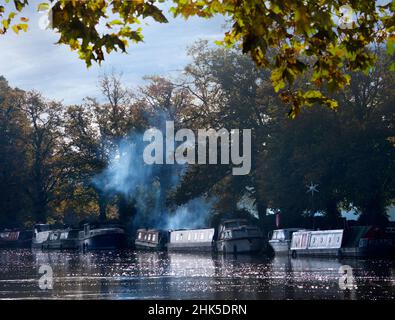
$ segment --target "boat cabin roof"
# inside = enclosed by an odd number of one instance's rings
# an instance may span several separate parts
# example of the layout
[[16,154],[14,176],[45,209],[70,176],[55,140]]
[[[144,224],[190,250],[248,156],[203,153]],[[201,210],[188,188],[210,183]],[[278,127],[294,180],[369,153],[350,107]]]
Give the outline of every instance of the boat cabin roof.
[[226,219],[228,220],[223,220],[222,222],[223,224],[230,223],[238,222],[241,223],[248,223],[248,220],[246,219]]

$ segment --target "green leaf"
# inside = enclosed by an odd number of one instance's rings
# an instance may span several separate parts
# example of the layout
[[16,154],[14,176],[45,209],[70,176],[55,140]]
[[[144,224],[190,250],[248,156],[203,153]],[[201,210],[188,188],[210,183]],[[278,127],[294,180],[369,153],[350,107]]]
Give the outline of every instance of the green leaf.
[[19,34],[19,30],[20,30],[17,25],[14,25],[13,24],[12,29],[16,34]]
[[4,27],[4,28],[8,29],[9,25],[9,23],[7,19],[4,19],[2,22],[2,23]]
[[386,47],[388,54],[392,55],[395,51],[395,37],[394,37],[392,38],[391,38],[387,41],[386,46]]
[[272,72],[271,77],[272,84],[274,88],[275,92],[277,92],[285,87],[285,82],[283,78],[283,69],[281,68],[277,68]]
[[28,28],[28,24],[18,24],[19,28],[20,28],[25,32],[27,32]]
[[124,24],[121,20],[117,19],[115,20],[113,20],[109,22],[109,25],[122,25]]
[[41,3],[38,5],[38,9],[36,10],[41,11],[46,11],[50,9],[50,5],[47,3]]

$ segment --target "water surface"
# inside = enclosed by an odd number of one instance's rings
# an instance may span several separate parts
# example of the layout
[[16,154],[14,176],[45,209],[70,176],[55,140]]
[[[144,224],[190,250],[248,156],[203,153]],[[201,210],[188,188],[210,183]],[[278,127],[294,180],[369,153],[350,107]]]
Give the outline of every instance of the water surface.
[[[225,299],[388,299],[395,300],[395,260],[348,260],[309,258],[300,258],[253,256],[246,255],[228,256],[205,254],[188,254],[157,252],[140,252],[131,250],[94,252],[40,251],[24,250],[0,250],[0,299]],[[354,279],[352,290],[342,290],[339,286],[339,268],[343,265],[348,265],[352,267]],[[53,271],[53,289],[41,290],[39,284],[40,275],[39,268],[44,265],[50,266]]]

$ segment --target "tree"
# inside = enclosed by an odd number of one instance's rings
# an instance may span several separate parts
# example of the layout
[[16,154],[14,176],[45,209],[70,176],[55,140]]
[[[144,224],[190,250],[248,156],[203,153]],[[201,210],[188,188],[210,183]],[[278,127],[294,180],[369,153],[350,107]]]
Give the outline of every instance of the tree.
[[[272,131],[268,146],[268,155],[265,159],[269,170],[261,174],[260,183],[265,186],[264,191],[271,200],[270,206],[277,208],[284,213],[294,215],[319,211],[325,213],[331,224],[335,225],[341,209],[355,209],[360,216],[360,223],[382,225],[387,223],[386,208],[394,202],[394,148],[392,143],[394,116],[393,106],[394,100],[393,92],[394,82],[393,73],[386,72],[388,65],[393,61],[380,50],[376,53],[380,58],[371,71],[367,74],[360,73],[353,75],[350,88],[336,97],[342,107],[335,111],[319,108],[308,108],[296,122],[283,119],[275,109],[270,115],[273,119],[277,119]],[[312,181],[319,184],[319,193],[314,196],[314,203],[310,203],[305,186]]]
[[182,109],[180,118],[183,125],[195,130],[203,128],[212,128],[218,130],[222,128],[229,130],[236,128],[252,128],[252,166],[250,174],[246,176],[232,176],[232,165],[195,165],[189,166],[179,185],[173,192],[169,201],[178,204],[183,204],[196,197],[204,195],[217,197],[217,211],[224,216],[238,213],[240,201],[248,195],[254,200],[261,222],[266,215],[267,203],[265,198],[257,196],[257,173],[261,165],[257,160],[259,155],[265,152],[265,145],[268,135],[267,109],[275,104],[276,98],[269,82],[269,73],[259,68],[247,57],[241,55],[239,51],[221,48],[213,49],[209,47],[207,42],[203,41],[194,45],[189,52],[193,60],[185,69],[184,76],[179,82],[179,86],[188,90],[194,98],[187,108]]
[[4,77],[0,77],[0,188],[2,191],[0,194],[0,226],[7,227],[15,227],[23,223],[28,221],[32,218],[29,214],[31,204],[26,193],[26,188],[28,181],[29,172],[28,163],[28,152],[24,140],[29,130],[29,122],[21,107],[23,102],[23,97],[24,93],[20,90],[10,88]]
[[88,192],[84,194],[91,197],[95,194],[98,208],[100,220],[105,221],[107,214],[107,206],[109,201],[105,192],[94,184],[93,177],[105,169],[109,162],[111,155],[117,147],[117,141],[126,135],[133,127],[133,123],[131,122],[130,111],[132,109],[130,92],[122,85],[119,76],[114,73],[110,75],[104,74],[99,81],[99,87],[105,99],[105,103],[99,103],[95,98],[87,98],[84,105],[69,106],[66,113],[66,133],[69,141],[68,146],[68,155],[73,171],[73,192],[84,190]]
[[[208,18],[218,14],[228,17],[231,27],[225,34],[223,44],[229,46],[240,44],[244,53],[249,54],[258,66],[271,68],[271,80],[274,88],[284,102],[291,105],[290,115],[294,117],[299,113],[302,106],[311,105],[318,102],[332,108],[337,108],[337,102],[323,93],[325,89],[334,90],[342,89],[349,84],[351,72],[367,70],[374,65],[375,57],[368,49],[372,44],[386,44],[390,55],[395,51],[395,1],[379,6],[376,1],[332,0],[289,1],[285,0],[268,1],[208,0],[195,1],[173,0],[170,12],[175,16],[189,17],[196,16]],[[129,41],[138,42],[143,40],[142,30],[138,25],[141,19],[149,17],[157,22],[164,23],[168,21],[159,5],[163,0],[105,1],[75,1],[61,0],[56,2],[52,0],[39,4],[38,10],[48,10],[52,20],[51,27],[61,35],[57,43],[67,45],[78,53],[88,66],[94,61],[100,62],[104,60],[104,52],[110,53],[116,49],[125,52]],[[28,28],[26,17],[21,17],[19,22],[11,26],[12,22],[28,3],[27,0],[13,0],[15,9],[6,15],[8,7],[0,6],[0,17],[3,16],[1,33],[5,33],[10,27],[17,33]],[[295,86],[295,79],[308,78],[308,88],[302,89]],[[100,23],[105,20],[104,32]]]
[[55,200],[55,191],[67,176],[68,168],[63,159],[63,155],[65,151],[62,130],[63,126],[62,117],[63,106],[59,103],[52,101],[46,101],[38,92],[28,92],[24,98],[22,108],[29,121],[30,129],[25,141],[29,154],[29,173],[30,177],[28,187],[28,193],[32,200],[33,206],[33,214],[36,221],[45,222],[49,214],[48,205]]
[[[377,53],[380,59],[368,74],[359,73],[354,75],[350,88],[336,97],[343,108],[333,110],[317,106],[307,108],[296,122],[284,117],[282,105],[270,86],[268,74],[256,68],[247,58],[232,50],[211,49],[200,43],[191,50],[193,61],[185,70],[186,78],[178,85],[189,90],[195,98],[188,108],[184,108],[180,119],[193,128],[253,128],[252,169],[249,175],[241,177],[232,176],[229,166],[217,165],[196,165],[188,167],[179,184],[172,192],[169,202],[179,205],[199,196],[208,195],[217,197],[216,212],[238,214],[238,206],[246,195],[254,200],[257,212],[263,225],[267,222],[266,215],[267,209],[282,212],[285,225],[294,226],[303,224],[303,217],[310,217],[317,212],[324,213],[328,227],[339,227],[342,209],[356,208],[364,224],[382,224],[387,221],[385,210],[394,200],[393,182],[394,170],[393,125],[394,121],[393,102],[393,74],[385,71],[391,62],[390,58],[382,52]],[[314,202],[305,187],[311,182],[319,184],[319,193],[314,195]]]
[[344,180],[349,200],[357,209],[360,214],[360,220],[366,224],[385,224],[387,220],[386,208],[393,203],[395,198],[395,169],[394,165],[395,149],[391,139],[394,133],[395,113],[393,106],[395,102],[394,90],[395,78],[393,73],[388,73],[387,68],[394,60],[383,52],[378,50],[379,59],[374,68],[367,74],[358,74],[354,76],[349,90],[342,93],[339,101],[348,106],[340,111],[344,145],[344,154],[350,162]]

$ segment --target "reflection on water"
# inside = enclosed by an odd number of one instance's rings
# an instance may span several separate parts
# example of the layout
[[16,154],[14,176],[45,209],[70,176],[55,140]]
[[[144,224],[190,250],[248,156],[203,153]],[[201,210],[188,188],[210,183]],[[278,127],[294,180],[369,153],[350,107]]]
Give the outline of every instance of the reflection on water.
[[[88,253],[51,251],[47,252],[24,250],[0,250],[0,299],[34,299],[41,298],[54,299],[58,298],[69,299],[395,299],[395,261],[387,260],[342,260],[332,259],[273,257],[240,255],[225,257],[221,255],[168,253],[162,252],[143,252],[129,251]],[[339,288],[339,267],[346,264],[353,268],[354,282],[356,288],[350,291],[344,291]],[[53,290],[40,290],[38,281],[42,275],[38,271],[41,265],[48,265],[53,268]]]

